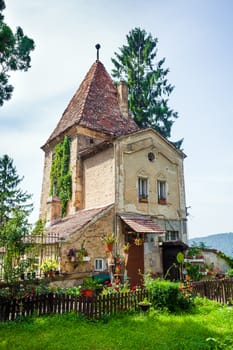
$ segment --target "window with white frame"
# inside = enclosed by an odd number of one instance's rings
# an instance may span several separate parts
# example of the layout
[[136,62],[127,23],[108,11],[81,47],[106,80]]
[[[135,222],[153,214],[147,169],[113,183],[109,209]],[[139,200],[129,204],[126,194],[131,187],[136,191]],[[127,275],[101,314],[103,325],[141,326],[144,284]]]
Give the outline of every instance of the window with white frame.
[[161,204],[166,204],[167,198],[167,186],[166,181],[162,181],[158,180],[157,183],[158,200],[158,203]]
[[140,202],[147,202],[148,200],[148,178],[140,177],[138,179],[138,197]]
[[95,271],[103,271],[105,268],[105,263],[103,258],[96,258],[94,261],[94,267]]
[[165,240],[168,241],[174,241],[179,240],[179,232],[177,231],[166,231]]

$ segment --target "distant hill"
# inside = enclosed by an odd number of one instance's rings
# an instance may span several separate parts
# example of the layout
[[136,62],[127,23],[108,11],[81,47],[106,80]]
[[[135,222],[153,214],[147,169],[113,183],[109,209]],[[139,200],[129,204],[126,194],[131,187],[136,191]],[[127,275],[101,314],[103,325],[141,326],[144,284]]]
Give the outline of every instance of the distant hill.
[[213,248],[221,251],[227,255],[233,257],[233,232],[228,232],[230,233],[222,233],[210,235],[205,237],[201,237],[193,238],[188,241],[189,247],[194,242],[204,242],[208,248]]

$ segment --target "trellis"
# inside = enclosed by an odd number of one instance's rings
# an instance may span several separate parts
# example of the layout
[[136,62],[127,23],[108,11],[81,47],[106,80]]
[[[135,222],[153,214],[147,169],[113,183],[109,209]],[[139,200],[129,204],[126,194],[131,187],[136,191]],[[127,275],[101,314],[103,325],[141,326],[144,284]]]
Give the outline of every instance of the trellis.
[[[42,272],[40,268],[41,262],[42,264],[43,259],[47,258],[51,258],[57,260],[60,264],[60,241],[59,234],[52,233],[45,236],[39,235],[29,235],[24,238],[24,243],[31,248],[23,255],[20,258],[21,261],[26,261],[28,258],[35,259],[35,271],[37,276],[41,276]],[[5,251],[4,247],[0,249],[0,280],[4,280],[4,259]]]

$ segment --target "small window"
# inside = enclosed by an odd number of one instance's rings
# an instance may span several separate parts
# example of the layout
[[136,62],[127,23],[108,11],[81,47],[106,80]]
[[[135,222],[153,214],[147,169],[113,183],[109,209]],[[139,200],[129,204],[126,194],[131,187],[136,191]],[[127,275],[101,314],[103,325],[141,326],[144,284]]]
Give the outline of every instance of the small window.
[[151,162],[153,162],[155,158],[155,156],[153,152],[149,152],[148,155],[148,160]]
[[139,202],[148,202],[148,179],[146,178],[141,178],[141,176],[138,180],[138,194]]
[[96,271],[103,271],[104,269],[104,259],[102,258],[96,258],[94,262],[95,270]]
[[158,203],[161,204],[166,204],[167,200],[167,186],[165,181],[158,181],[157,185],[158,189],[157,187],[158,193]]
[[174,241],[179,240],[179,232],[177,231],[167,231],[166,234],[165,238],[167,242],[168,241]]

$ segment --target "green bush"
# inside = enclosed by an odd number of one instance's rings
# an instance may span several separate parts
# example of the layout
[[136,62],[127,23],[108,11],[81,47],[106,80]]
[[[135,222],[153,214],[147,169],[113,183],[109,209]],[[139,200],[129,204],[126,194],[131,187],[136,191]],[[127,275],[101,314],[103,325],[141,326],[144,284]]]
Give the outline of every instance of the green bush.
[[197,281],[201,280],[202,276],[202,275],[199,270],[199,266],[197,265],[191,264],[187,264],[186,267],[188,276],[190,276],[193,281]]
[[171,312],[175,312],[183,310],[187,310],[191,308],[193,304],[193,300],[190,294],[179,285],[181,284],[177,283],[163,280],[150,280],[147,278],[145,285],[146,289],[150,292],[152,305],[156,308],[161,309],[165,309]]
[[229,268],[231,269],[228,269],[227,273],[228,277],[232,278],[233,276],[233,268]]

